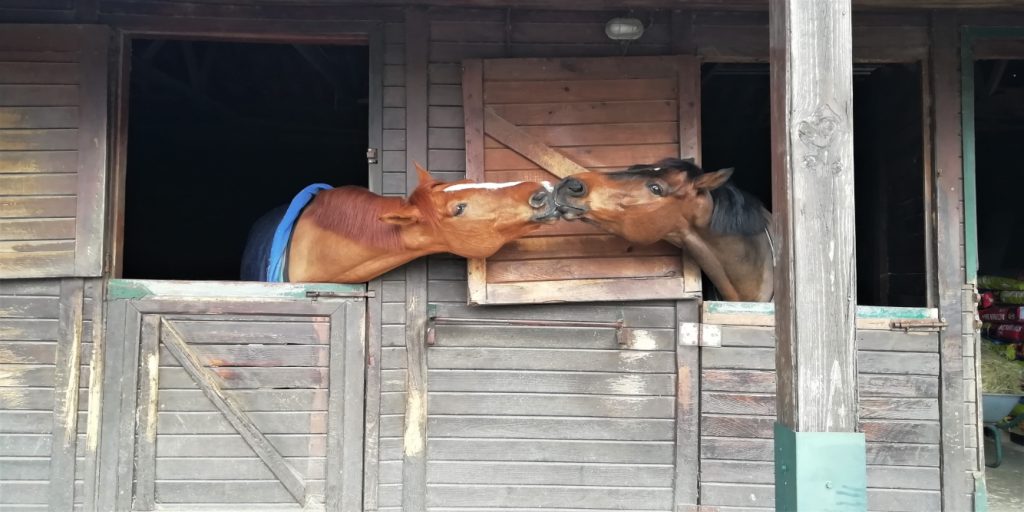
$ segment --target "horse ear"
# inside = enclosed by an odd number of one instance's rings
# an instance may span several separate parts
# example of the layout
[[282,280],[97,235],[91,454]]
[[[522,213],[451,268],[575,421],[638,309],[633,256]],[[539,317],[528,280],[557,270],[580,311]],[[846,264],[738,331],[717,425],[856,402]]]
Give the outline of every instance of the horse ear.
[[379,219],[383,222],[390,224],[401,226],[406,226],[420,222],[421,214],[418,208],[412,205],[406,205],[399,209],[382,215]]
[[716,171],[702,174],[694,181],[694,186],[700,190],[713,190],[725,184],[731,176],[735,168],[727,168]]
[[430,183],[436,181],[432,175],[424,168],[417,162],[413,161],[414,165],[418,175],[419,184],[422,185],[426,183]]

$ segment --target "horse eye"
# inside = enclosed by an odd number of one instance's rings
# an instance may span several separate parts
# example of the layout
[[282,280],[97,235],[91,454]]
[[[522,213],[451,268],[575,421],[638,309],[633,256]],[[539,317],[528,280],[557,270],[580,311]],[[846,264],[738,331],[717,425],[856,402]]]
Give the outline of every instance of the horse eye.
[[460,203],[455,206],[453,213],[453,216],[459,216],[463,214],[465,210],[466,206],[466,204],[464,203]]
[[661,186],[657,183],[653,183],[648,185],[649,190],[655,195],[660,196],[663,194],[663,190]]

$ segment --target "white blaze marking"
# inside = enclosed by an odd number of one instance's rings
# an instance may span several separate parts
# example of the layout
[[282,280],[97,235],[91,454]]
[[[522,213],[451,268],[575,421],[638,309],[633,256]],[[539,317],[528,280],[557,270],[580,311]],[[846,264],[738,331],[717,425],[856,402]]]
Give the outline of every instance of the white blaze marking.
[[467,183],[452,185],[444,189],[444,192],[452,192],[464,190],[482,189],[483,190],[493,190],[516,186],[523,182],[506,182],[502,183]]
[[542,186],[549,192],[553,192],[553,187],[550,182],[545,180],[546,181],[541,181]]

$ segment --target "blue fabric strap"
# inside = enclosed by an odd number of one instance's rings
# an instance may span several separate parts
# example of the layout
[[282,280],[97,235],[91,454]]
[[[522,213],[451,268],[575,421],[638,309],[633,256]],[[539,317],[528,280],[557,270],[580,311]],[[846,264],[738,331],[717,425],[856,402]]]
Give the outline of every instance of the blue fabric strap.
[[294,197],[285,214],[274,233],[268,263],[266,281],[271,282],[285,282],[284,271],[288,247],[296,221],[304,208],[320,191],[332,189],[330,185],[319,183],[307,186]]

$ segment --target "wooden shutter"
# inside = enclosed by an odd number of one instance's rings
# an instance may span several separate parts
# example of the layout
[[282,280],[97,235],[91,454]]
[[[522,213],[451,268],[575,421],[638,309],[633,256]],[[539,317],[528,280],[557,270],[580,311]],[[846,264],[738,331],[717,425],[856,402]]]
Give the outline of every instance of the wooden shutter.
[[108,30],[101,26],[71,25],[0,25],[0,278],[102,276],[103,230],[107,141],[107,62]]
[[[693,57],[669,56],[659,57],[464,60],[463,90],[468,178],[487,181],[556,180],[583,170],[611,171],[672,156],[699,157],[699,62]],[[559,222],[508,245],[487,260],[469,260],[469,303],[491,304],[687,298],[700,291],[700,272],[679,249],[664,242],[641,247],[581,222]]]

